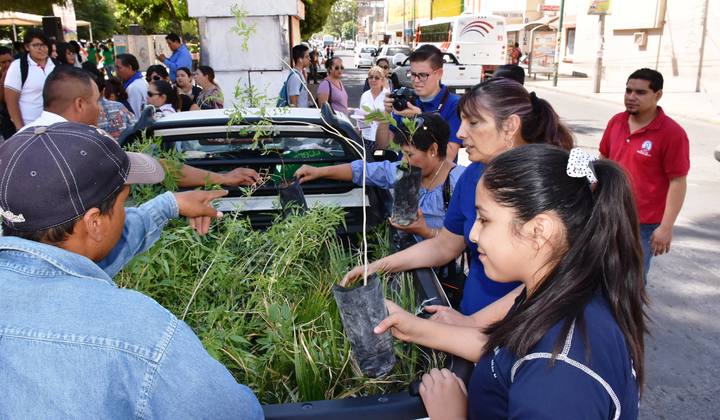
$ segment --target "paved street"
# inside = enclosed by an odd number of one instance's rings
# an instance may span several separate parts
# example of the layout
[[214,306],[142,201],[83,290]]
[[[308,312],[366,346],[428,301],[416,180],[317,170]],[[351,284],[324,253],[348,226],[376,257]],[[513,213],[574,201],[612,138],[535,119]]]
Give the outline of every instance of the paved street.
[[[641,419],[720,419],[720,402],[717,397],[720,393],[720,264],[720,163],[713,159],[713,150],[720,142],[720,126],[681,118],[676,118],[688,133],[691,143],[691,171],[689,176],[687,197],[676,228],[671,252],[667,255],[655,258],[649,275],[648,292],[650,300],[651,334],[646,341],[647,384],[641,406]],[[623,110],[620,105],[558,92],[548,88],[529,86],[541,97],[550,101],[559,114],[575,133],[578,144],[596,153],[604,127],[612,115]],[[350,93],[349,106],[354,107],[358,103],[365,70],[354,70],[349,52],[339,51],[338,55],[343,56],[346,69],[344,80]]]

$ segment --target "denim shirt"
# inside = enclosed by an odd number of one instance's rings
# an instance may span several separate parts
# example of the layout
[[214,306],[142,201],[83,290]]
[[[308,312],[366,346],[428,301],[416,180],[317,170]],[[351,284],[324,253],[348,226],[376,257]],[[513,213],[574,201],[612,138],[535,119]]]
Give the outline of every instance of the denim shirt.
[[252,391],[236,382],[227,370],[207,353],[199,339],[188,326],[152,299],[136,291],[117,288],[112,279],[134,256],[146,250],[159,238],[163,226],[178,214],[177,204],[172,193],[166,193],[136,208],[127,208],[125,225],[121,240],[104,260],[97,264],[85,257],[53,246],[14,237],[0,237],[0,409],[0,419],[61,418],[171,418],[176,419],[263,418],[262,410]]

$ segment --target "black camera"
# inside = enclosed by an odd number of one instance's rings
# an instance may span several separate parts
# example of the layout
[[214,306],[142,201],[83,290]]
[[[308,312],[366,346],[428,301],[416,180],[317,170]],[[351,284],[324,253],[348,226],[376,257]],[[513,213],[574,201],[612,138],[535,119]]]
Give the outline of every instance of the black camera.
[[390,96],[393,100],[393,108],[398,111],[401,111],[407,109],[409,103],[414,103],[418,98],[413,89],[405,87],[400,87],[400,88],[393,90]]

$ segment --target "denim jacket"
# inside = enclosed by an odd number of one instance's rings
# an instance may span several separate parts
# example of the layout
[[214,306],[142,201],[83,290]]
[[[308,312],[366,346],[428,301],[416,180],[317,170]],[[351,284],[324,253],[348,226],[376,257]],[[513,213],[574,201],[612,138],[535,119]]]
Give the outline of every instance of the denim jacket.
[[166,193],[136,208],[127,208],[125,225],[121,240],[106,259],[97,264],[85,257],[53,246],[13,237],[0,237],[0,419],[62,418],[211,419],[233,418],[254,419],[263,417],[262,410],[256,398],[248,388],[237,383],[226,369],[206,352],[201,342],[189,327],[152,299],[136,291],[117,288],[112,279],[134,256],[148,249],[159,237],[163,226],[178,214],[177,204],[172,193]]

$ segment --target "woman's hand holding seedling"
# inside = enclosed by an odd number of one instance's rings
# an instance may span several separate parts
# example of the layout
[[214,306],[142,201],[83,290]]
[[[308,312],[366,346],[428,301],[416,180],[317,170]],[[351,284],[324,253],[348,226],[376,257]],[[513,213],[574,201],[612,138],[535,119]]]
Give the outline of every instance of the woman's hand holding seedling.
[[421,324],[426,321],[406,311],[392,301],[386,299],[385,301],[389,316],[382,320],[372,331],[376,334],[381,334],[390,329],[393,336],[398,339],[407,342],[413,343],[420,332]]
[[422,399],[428,414],[431,419],[445,419],[450,420],[463,419],[467,419],[467,390],[463,381],[448,369],[435,369],[423,375],[419,390]]
[[[344,287],[348,287],[357,280],[363,278],[365,271],[364,265],[361,265],[354,268],[345,275],[339,284]],[[389,268],[387,263],[384,262],[384,258],[375,262],[368,264],[367,269],[367,274],[368,276],[379,271],[385,273],[392,272]]]
[[322,178],[322,173],[321,168],[314,167],[309,165],[302,165],[294,174],[295,177],[301,184],[307,182],[320,178]]
[[228,194],[228,190],[217,190],[205,191],[198,190],[176,193],[174,195],[177,203],[180,216],[188,217],[191,226],[201,235],[207,234],[209,230],[211,220],[221,218],[223,214],[211,205],[212,201]]
[[425,239],[433,238],[439,233],[439,229],[433,229],[428,227],[425,220],[421,209],[418,209],[417,215],[417,219],[413,222],[408,225],[399,225],[394,223],[392,219],[389,219],[389,223],[395,228],[402,231],[412,234],[418,235]]

